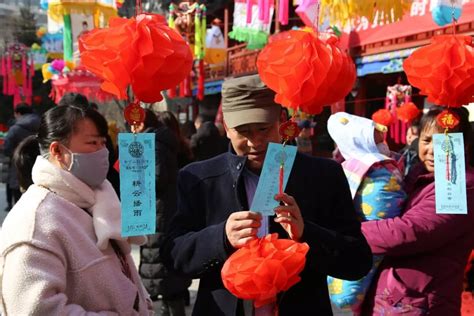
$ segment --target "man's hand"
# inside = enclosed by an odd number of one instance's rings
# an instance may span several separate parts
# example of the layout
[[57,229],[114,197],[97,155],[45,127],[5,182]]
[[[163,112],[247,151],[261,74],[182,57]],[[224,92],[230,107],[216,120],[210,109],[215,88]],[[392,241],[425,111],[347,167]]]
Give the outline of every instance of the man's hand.
[[240,248],[253,239],[257,238],[257,231],[261,224],[262,215],[258,213],[249,211],[242,211],[240,212],[235,212],[230,215],[226,223],[225,228],[226,235],[228,240],[232,247],[236,248]]
[[283,202],[284,206],[278,206],[275,210],[276,215],[275,222],[280,223],[285,230],[288,234],[290,238],[296,241],[300,240],[303,234],[304,226],[304,222],[298,205],[293,197],[284,193],[282,194],[278,194],[274,197],[276,201]]

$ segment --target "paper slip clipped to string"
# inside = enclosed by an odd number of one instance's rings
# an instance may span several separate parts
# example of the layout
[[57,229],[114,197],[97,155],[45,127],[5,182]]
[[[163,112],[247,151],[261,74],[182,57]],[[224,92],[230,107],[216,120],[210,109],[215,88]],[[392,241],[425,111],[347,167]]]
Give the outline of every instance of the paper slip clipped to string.
[[465,161],[463,135],[462,133],[450,133],[448,134],[434,134],[433,139],[435,178],[435,188],[436,210],[436,214],[467,214],[466,176],[465,169]]
[[273,198],[279,192],[279,176],[280,166],[283,160],[284,162],[284,167],[283,190],[285,189],[293,166],[297,151],[297,147],[288,145],[284,146],[282,144],[270,143],[268,147],[262,170],[252,204],[250,210],[261,213],[262,215],[269,216],[274,215],[274,210],[280,203]]
[[119,145],[120,179],[121,200],[122,214],[122,237],[150,234],[155,234],[156,218],[155,161],[155,133],[149,133],[134,134],[128,133],[120,133],[118,141]]

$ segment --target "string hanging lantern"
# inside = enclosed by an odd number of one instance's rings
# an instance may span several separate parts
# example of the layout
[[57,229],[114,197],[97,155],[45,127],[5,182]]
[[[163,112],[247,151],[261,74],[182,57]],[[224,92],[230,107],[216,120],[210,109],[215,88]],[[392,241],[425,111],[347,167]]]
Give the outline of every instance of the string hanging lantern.
[[140,14],[130,19],[118,18],[111,18],[110,27],[105,29],[96,29],[81,38],[80,45],[82,64],[89,70],[103,79],[102,89],[116,96],[120,99],[128,99],[127,88],[130,84],[137,99],[144,102],[156,102],[162,100],[161,91],[177,85],[189,74],[192,66],[192,55],[189,46],[176,31],[167,26],[165,18],[156,14]]
[[258,71],[263,82],[276,93],[275,101],[280,104],[291,109],[300,110],[309,114],[319,114],[324,106],[338,101],[346,96],[351,90],[356,78],[355,66],[349,55],[341,50],[337,45],[338,39],[334,35],[319,36],[315,33],[297,30],[293,30],[276,35],[262,51],[257,60]]

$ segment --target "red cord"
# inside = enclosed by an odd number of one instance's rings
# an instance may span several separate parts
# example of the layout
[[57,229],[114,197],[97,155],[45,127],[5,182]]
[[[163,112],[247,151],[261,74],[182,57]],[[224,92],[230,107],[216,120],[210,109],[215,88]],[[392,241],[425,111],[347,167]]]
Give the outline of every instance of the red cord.
[[284,172],[284,165],[282,164],[280,165],[279,178],[279,194],[283,194],[283,188]]

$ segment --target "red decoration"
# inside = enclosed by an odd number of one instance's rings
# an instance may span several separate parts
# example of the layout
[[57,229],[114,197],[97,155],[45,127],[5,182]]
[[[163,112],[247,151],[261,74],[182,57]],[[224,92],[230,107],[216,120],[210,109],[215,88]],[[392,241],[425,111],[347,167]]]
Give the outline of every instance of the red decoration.
[[459,116],[455,113],[451,112],[449,109],[443,111],[439,114],[438,115],[436,119],[439,126],[446,129],[451,129],[458,125],[460,121],[460,120]]
[[350,56],[336,46],[338,39],[334,36],[328,36],[324,39],[319,38],[313,33],[295,30],[277,34],[259,55],[257,62],[258,71],[263,82],[270,88],[276,92],[275,101],[286,107],[300,110],[309,114],[319,114],[324,106],[342,100],[351,90],[356,78],[355,66]]
[[204,80],[205,82],[205,78],[204,59],[203,61],[202,59],[198,61],[198,84],[197,99],[202,101],[204,99],[205,91],[205,85]]
[[293,140],[298,136],[300,131],[298,126],[296,122],[289,120],[280,125],[279,129],[279,133],[283,140],[286,142]]
[[391,125],[393,121],[393,119],[392,115],[389,110],[385,109],[381,109],[372,114],[372,120],[377,123],[387,127]]
[[430,102],[442,106],[459,107],[474,101],[474,54],[472,40],[470,36],[455,35],[441,35],[433,37],[430,45],[418,49],[408,58],[404,61],[404,69],[407,75],[408,81],[414,86],[420,89],[420,94],[427,95]]
[[397,117],[400,120],[405,123],[410,123],[417,118],[420,114],[421,113],[417,106],[412,102],[408,102],[403,104],[398,108],[396,109]]
[[145,121],[145,113],[144,109],[140,106],[138,102],[136,103],[132,103],[127,106],[124,111],[124,116],[127,122],[131,125],[137,125]]
[[104,81],[88,71],[84,67],[80,66],[74,69],[73,71],[69,72],[64,76],[52,81],[52,87],[50,96],[57,104],[64,95],[69,92],[79,93],[87,97],[91,101],[106,102],[111,100],[115,97],[113,95],[102,90],[101,85]]
[[188,75],[192,66],[192,55],[189,46],[176,31],[168,27],[164,17],[154,14],[141,14],[130,19],[120,18],[110,18],[110,28],[104,29],[95,29],[80,38],[81,62],[85,67],[103,79],[102,89],[122,99],[128,99],[127,87],[131,85],[136,98],[144,102],[154,102],[162,100],[161,91],[174,87]]
[[306,257],[309,247],[306,243],[298,243],[292,240],[286,239],[278,239],[277,234],[270,234],[261,239],[255,239],[242,248],[238,250],[228,258],[223,267],[221,273],[224,286],[234,295],[241,299],[254,300],[254,307],[260,307],[275,302],[277,294],[281,291],[285,291],[301,280],[298,274],[302,271],[305,265]]

